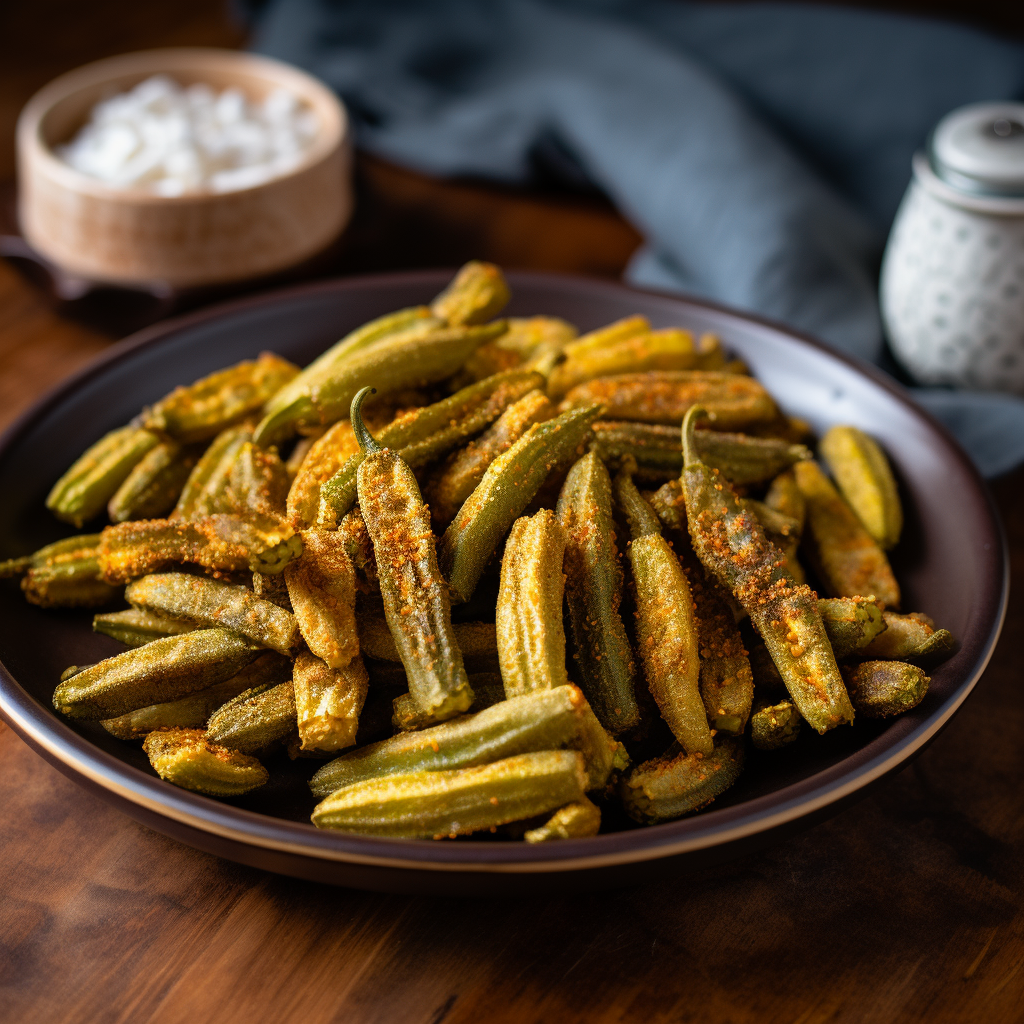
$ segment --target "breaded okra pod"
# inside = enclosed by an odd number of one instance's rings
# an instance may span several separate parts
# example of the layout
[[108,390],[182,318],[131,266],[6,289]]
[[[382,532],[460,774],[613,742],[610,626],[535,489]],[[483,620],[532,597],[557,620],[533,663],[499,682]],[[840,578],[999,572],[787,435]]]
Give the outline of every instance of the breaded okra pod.
[[802,547],[816,573],[833,597],[865,596],[875,598],[891,610],[899,609],[900,589],[885,554],[816,463],[811,460],[794,465],[795,478],[807,503],[807,521],[802,540]]
[[779,749],[795,741],[799,734],[802,719],[792,700],[787,698],[774,703],[763,701],[758,702],[751,717],[751,743],[756,749],[766,751]]
[[290,480],[286,469],[275,449],[266,450],[247,440],[239,449],[231,465],[226,494],[228,510],[245,518],[260,517],[284,517],[286,510],[287,495],[290,487]]
[[917,666],[897,661],[879,661],[866,661],[858,665],[844,668],[844,673],[853,703],[858,712],[870,718],[879,718],[895,716],[916,707],[926,695],[930,680],[923,670]]
[[459,603],[467,601],[472,595],[487,563],[502,539],[536,494],[553,468],[576,451],[589,432],[591,423],[601,411],[598,405],[570,411],[550,420],[534,425],[507,451],[492,462],[478,485],[464,503],[442,538],[439,549],[441,565],[451,589],[453,600]]
[[431,303],[431,313],[453,326],[482,324],[496,316],[507,304],[511,296],[509,289],[500,268],[493,264],[474,260],[463,265],[450,283]]
[[269,779],[269,773],[256,758],[214,744],[207,739],[201,729],[168,729],[149,733],[142,745],[153,768],[162,779],[182,788],[211,796],[226,797],[238,796],[264,785]]
[[[393,698],[391,723],[394,730],[398,732],[405,732],[419,730],[439,724],[439,720],[435,716],[421,711],[410,693],[406,692]],[[474,693],[473,712],[480,711],[507,700],[500,672],[475,672],[469,674],[470,683]]]
[[600,809],[588,799],[581,800],[559,809],[544,825],[526,832],[524,838],[527,843],[536,843],[567,839],[582,838],[597,835],[600,829],[601,817]]
[[538,690],[550,689],[567,684],[565,635],[563,626],[564,554],[567,539],[565,530],[552,510],[544,509],[532,517],[522,517],[514,523],[504,551],[496,610],[496,632],[499,661],[506,695],[512,697]]
[[247,754],[258,756],[272,751],[276,745],[296,730],[296,703],[292,680],[274,684],[262,684],[243,692],[226,702],[210,716],[206,728],[206,739],[211,743]]
[[[780,672],[793,699],[804,718],[820,733],[853,719],[853,710],[823,625],[815,595],[806,584],[796,584],[784,571],[784,557],[766,538],[755,516],[741,507],[730,485],[698,459],[693,441],[695,418],[707,413],[697,405],[688,412],[683,424],[684,468],[681,478],[693,548],[704,565],[729,587],[750,616]],[[798,468],[813,463],[797,463]]]
[[353,428],[365,457],[358,471],[359,506],[374,548],[385,614],[408,677],[410,690],[423,709],[441,715],[453,715],[467,710],[474,699],[452,628],[448,590],[439,570],[429,515],[411,469],[396,452],[381,448],[365,428],[360,413],[361,403],[372,390],[366,387],[353,398],[351,412]]
[[882,609],[878,603],[866,598],[855,597],[823,599],[819,600],[818,605],[827,634],[836,658],[841,660],[849,657],[868,645],[887,628]]
[[252,427],[244,424],[227,428],[217,435],[195,465],[186,481],[170,516],[173,519],[192,520],[214,514],[232,511],[226,494],[235,458],[243,446],[252,439]]
[[599,725],[578,687],[568,685],[504,700],[479,712],[414,732],[405,732],[347,753],[324,765],[309,782],[314,795],[321,798],[338,789],[367,779],[411,772],[448,770],[488,763],[518,754],[567,747],[583,753],[588,774],[587,789],[603,788],[617,759],[618,746]]
[[662,535],[658,517],[636,489],[626,466],[617,476],[614,484],[616,501],[627,518],[632,539],[628,550],[636,593],[637,644],[650,690],[666,723],[686,752],[710,754],[713,748],[712,737],[699,688],[700,674],[699,641],[693,601],[686,577],[678,558]]
[[287,516],[294,526],[307,527],[316,524],[322,485],[337,473],[359,449],[349,420],[340,420],[314,441],[302,461],[289,489],[286,506]]
[[857,651],[855,657],[870,659],[892,659],[900,661],[908,661],[928,666],[938,663],[948,658],[954,651],[956,643],[951,633],[944,629],[936,629],[933,621],[927,616],[917,613],[901,614],[885,611],[881,615],[886,629]]
[[425,771],[365,780],[333,792],[315,807],[311,820],[318,827],[379,836],[440,839],[465,834],[548,813],[564,805],[582,800],[588,782],[582,755],[574,751],[550,750],[517,755],[490,764],[445,771]]
[[93,631],[112,637],[132,648],[143,646],[153,640],[190,632],[197,628],[194,622],[170,616],[162,615],[139,608],[132,608],[122,611],[94,615],[92,625]]
[[201,447],[183,445],[173,441],[164,441],[149,451],[134,467],[108,503],[108,514],[112,523],[163,516],[173,509],[201,453]]
[[341,668],[332,668],[319,658],[301,651],[295,661],[293,680],[295,702],[301,751],[333,751],[352,745],[355,741],[360,715],[367,696],[369,681],[364,663],[358,655],[351,659]]
[[603,463],[592,451],[577,461],[569,471],[558,500],[557,513],[568,535],[565,558],[566,588],[574,650],[581,685],[602,725],[615,735],[634,729],[640,720],[635,694],[636,666],[619,609],[622,595],[623,575],[618,556],[612,512],[611,480]]
[[29,556],[0,563],[0,578],[21,576],[21,588],[28,602],[43,607],[51,608],[62,607],[101,607],[118,597],[118,588],[105,582],[101,577],[99,557],[99,533],[68,538],[46,546]]
[[109,719],[156,703],[171,701],[206,688],[233,676],[258,656],[260,647],[230,630],[213,628],[155,640],[141,647],[124,652],[84,669],[60,684],[53,694],[53,706],[68,717],[90,719]]
[[570,391],[560,406],[560,410],[596,403],[603,404],[609,418],[655,423],[679,424],[689,407],[699,404],[708,410],[713,428],[725,431],[742,429],[751,425],[771,422],[777,414],[775,403],[761,384],[752,378],[726,373],[702,371],[652,371],[647,373],[610,376],[579,385]]

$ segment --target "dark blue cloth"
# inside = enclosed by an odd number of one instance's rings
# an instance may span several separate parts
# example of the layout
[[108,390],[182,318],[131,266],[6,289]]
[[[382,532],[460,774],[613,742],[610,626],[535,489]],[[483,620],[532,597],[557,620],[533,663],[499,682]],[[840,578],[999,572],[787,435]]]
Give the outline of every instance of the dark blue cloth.
[[[404,165],[435,175],[470,175],[519,184],[551,172],[604,191],[646,237],[626,273],[633,283],[709,297],[795,326],[847,352],[878,362],[885,357],[877,299],[877,268],[886,231],[909,180],[911,156],[944,113],[967,102],[1024,97],[1024,47],[967,28],[888,14],[787,4],[707,4],[646,0],[270,0],[259,17],[254,48],[307,68],[340,92],[355,119],[359,145]],[[995,475],[1024,460],[1024,400],[928,389],[914,394],[955,432],[986,475]]]

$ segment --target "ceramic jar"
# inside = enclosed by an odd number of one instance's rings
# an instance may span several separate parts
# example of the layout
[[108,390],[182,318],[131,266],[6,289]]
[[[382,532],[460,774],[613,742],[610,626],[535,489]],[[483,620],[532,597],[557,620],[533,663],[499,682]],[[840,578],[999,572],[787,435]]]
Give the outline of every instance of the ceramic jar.
[[927,153],[918,153],[913,160],[913,179],[895,219],[882,265],[881,286],[882,314],[894,355],[919,383],[1008,391],[1024,394],[1024,104],[999,103],[971,105],[949,114],[936,128]]

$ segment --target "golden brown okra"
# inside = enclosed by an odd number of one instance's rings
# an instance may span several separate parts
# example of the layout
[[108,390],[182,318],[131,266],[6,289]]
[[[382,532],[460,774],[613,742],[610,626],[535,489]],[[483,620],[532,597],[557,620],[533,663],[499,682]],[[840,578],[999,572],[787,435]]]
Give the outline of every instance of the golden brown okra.
[[299,638],[298,624],[294,615],[273,603],[257,597],[246,587],[183,573],[162,573],[147,575],[129,584],[125,591],[125,599],[134,606],[158,613],[192,621],[198,625],[218,626],[230,629],[262,646],[288,654]]
[[410,690],[423,709],[438,714],[457,714],[468,709],[473,698],[459,647],[453,633],[448,590],[439,570],[429,515],[410,467],[394,452],[380,447],[367,431],[360,416],[360,407],[370,388],[360,391],[352,402],[352,424],[365,458],[358,470],[358,498],[363,518],[373,543],[386,619],[408,677]]
[[564,585],[563,562],[567,536],[554,512],[546,509],[529,518],[523,516],[514,523],[505,547],[496,610],[496,632],[499,661],[506,695],[512,697],[538,690],[550,689],[567,684],[565,638],[562,615]]
[[207,795],[222,797],[238,796],[265,785],[270,775],[257,759],[233,750],[217,746],[206,739],[201,729],[168,729],[149,733],[142,745],[153,768],[162,779],[182,788]]
[[337,473],[359,449],[349,420],[340,419],[312,444],[297,472],[288,492],[286,508],[288,518],[295,526],[306,527],[316,524],[322,485]]
[[287,471],[275,449],[266,450],[246,440],[240,447],[231,464],[227,487],[224,497],[227,506],[226,511],[233,512],[245,518],[260,517],[282,517],[285,513],[290,481]]
[[255,756],[272,751],[275,745],[290,735],[296,729],[296,700],[292,681],[288,680],[274,685],[264,684],[245,691],[226,702],[210,716],[206,728],[206,739],[213,744]]
[[619,785],[620,796],[628,815],[641,824],[653,824],[674,819],[701,809],[735,783],[742,769],[744,753],[742,739],[718,736],[712,754],[707,756],[697,753],[687,755],[676,744],[664,755],[637,766]]
[[130,608],[123,611],[94,615],[92,625],[93,631],[110,636],[132,648],[143,646],[153,640],[190,632],[197,628],[194,622],[138,608]]
[[796,481],[807,503],[807,520],[802,543],[810,562],[821,581],[833,597],[867,596],[875,598],[890,609],[898,609],[900,601],[900,589],[885,554],[815,462],[806,460],[793,466]]
[[450,283],[431,303],[432,314],[453,326],[482,324],[496,316],[508,302],[511,296],[500,268],[493,264],[480,261],[471,261],[463,265]]
[[916,707],[926,695],[930,680],[923,670],[917,666],[897,661],[867,661],[855,666],[844,668],[844,674],[853,703],[858,712],[870,718],[881,718],[895,716]]
[[651,371],[647,373],[610,376],[573,387],[560,406],[561,410],[597,403],[604,405],[608,418],[655,423],[679,424],[688,409],[699,404],[709,412],[711,428],[725,431],[742,429],[750,425],[772,421],[777,412],[774,402],[762,386],[752,378],[719,372],[701,371]]
[[440,561],[454,599],[457,603],[466,602],[472,595],[488,561],[502,539],[541,487],[549,473],[557,464],[577,450],[590,430],[590,424],[600,412],[600,406],[590,406],[567,412],[553,419],[534,425],[507,451],[490,464],[480,482],[465,502],[443,536],[439,549]]
[[662,535],[658,516],[638,492],[626,467],[615,479],[615,497],[628,521],[631,537],[629,555],[635,587],[637,644],[650,690],[666,723],[686,752],[710,754],[714,746],[699,688],[700,674],[699,640],[693,600],[683,568],[671,547]]
[[569,472],[558,500],[557,514],[567,533],[565,564],[570,621],[581,685],[603,726],[615,735],[634,729],[640,719],[635,694],[636,667],[619,609],[624,576],[618,559],[612,510],[611,480],[603,463],[592,451],[577,461]]
[[884,549],[893,548],[898,541],[902,529],[903,517],[898,491],[888,460],[877,442],[856,427],[836,425],[829,429],[822,438],[819,449],[839,489],[873,539]]
[[566,747],[583,753],[588,774],[587,789],[603,788],[612,770],[617,754],[617,744],[599,727],[578,687],[568,685],[504,700],[478,712],[413,732],[405,732],[340,756],[323,767],[310,779],[310,788],[319,799],[339,788],[371,778],[420,771],[452,770],[492,762],[518,754]]
[[425,771],[365,780],[335,791],[316,806],[311,819],[316,826],[379,836],[439,839],[486,829],[546,813],[583,798],[587,780],[583,757],[575,751],[551,750],[513,756],[493,763],[445,771]]
[[324,660],[301,651],[295,661],[293,681],[300,747],[304,751],[334,751],[351,745],[355,742],[360,713],[366,700],[369,681],[365,666],[358,654],[340,668],[331,668]]
[[243,446],[252,439],[252,429],[250,425],[245,424],[227,428],[217,435],[195,465],[186,481],[170,516],[174,519],[191,520],[214,514],[232,511],[227,496],[227,490],[235,458]]
[[886,629],[856,652],[856,657],[871,659],[891,659],[911,662],[927,666],[933,665],[945,660],[953,653],[956,643],[951,633],[944,629],[936,629],[932,620],[927,616],[917,613],[901,614],[885,611],[881,614]]
[[80,528],[104,508],[134,468],[147,453],[159,444],[159,438],[153,433],[132,424],[110,432],[89,448],[64,474],[52,488],[46,500],[46,507],[59,518]]
[[139,648],[126,651],[92,666],[61,683],[53,694],[53,706],[68,717],[90,719],[109,719],[156,703],[172,701],[211,686],[233,676],[258,656],[261,650],[250,641],[229,630],[214,628],[155,640]]
[[818,605],[826,632],[837,659],[845,659],[866,646],[887,628],[882,609],[878,603],[866,598],[865,597],[820,599]]
[[173,441],[164,441],[153,448],[136,464],[108,503],[108,514],[112,523],[163,516],[173,509],[201,453],[198,446],[186,446]]
[[584,799],[561,808],[543,825],[526,832],[524,838],[527,843],[536,843],[567,839],[584,838],[596,835],[600,832],[601,814],[600,809],[588,799]]
[[310,529],[302,532],[303,554],[285,567],[284,575],[290,600],[302,637],[313,654],[334,669],[344,669],[360,652],[355,616],[356,581],[354,567],[346,549],[346,537],[340,533]]
[[786,698],[776,703],[760,702],[755,706],[750,722],[751,728],[751,743],[756,749],[766,751],[779,749],[794,742],[798,737],[802,718],[791,699]]

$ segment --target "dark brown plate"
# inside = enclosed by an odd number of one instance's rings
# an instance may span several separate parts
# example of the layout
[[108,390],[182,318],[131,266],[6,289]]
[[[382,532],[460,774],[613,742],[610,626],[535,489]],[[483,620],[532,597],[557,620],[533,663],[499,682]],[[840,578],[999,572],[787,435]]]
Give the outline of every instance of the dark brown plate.
[[[701,302],[638,291],[614,284],[552,275],[513,273],[511,315],[553,314],[588,330],[628,314],[645,313],[655,325],[714,331],[747,362],[787,412],[806,418],[818,431],[835,422],[854,423],[876,436],[891,455],[902,489],[908,525],[893,561],[909,608],[927,612],[959,638],[958,654],[934,671],[930,693],[916,710],[886,725],[862,723],[821,736],[807,735],[787,751],[751,757],[739,783],[707,812],[669,824],[536,847],[504,841],[391,841],[315,830],[307,821],[314,802],[304,783],[316,764],[302,761],[276,766],[271,784],[240,800],[223,802],[188,793],[157,779],[138,746],[116,741],[95,724],[63,721],[50,708],[50,696],[64,667],[94,661],[121,648],[115,642],[91,633],[88,613],[45,612],[24,603],[16,586],[0,585],[0,713],[23,738],[65,774],[110,800],[140,822],[191,845],[247,864],[310,879],[374,889],[462,894],[508,894],[550,886],[592,887],[644,880],[659,872],[724,860],[820,819],[920,752],[948,722],[977,682],[992,652],[1002,623],[1008,587],[1007,557],[1001,527],[981,479],[955,441],[883,374],[777,326]],[[247,299],[156,326],[126,340],[37,404],[0,442],[0,558],[26,553],[67,533],[43,508],[47,489],[85,446],[175,386],[267,348],[303,364],[356,325],[387,311],[429,300],[451,276],[443,272],[418,272],[315,284]]]

